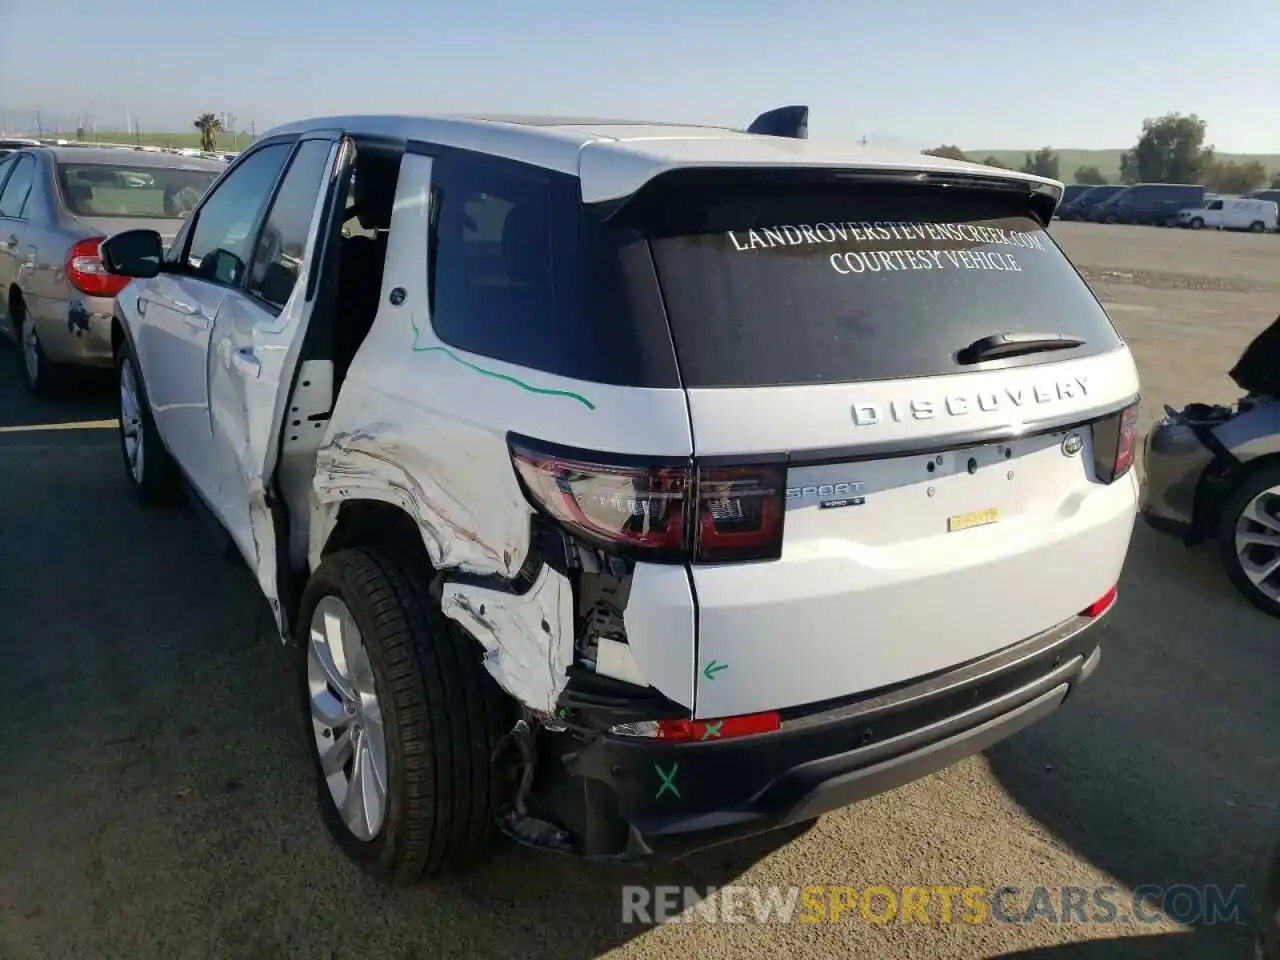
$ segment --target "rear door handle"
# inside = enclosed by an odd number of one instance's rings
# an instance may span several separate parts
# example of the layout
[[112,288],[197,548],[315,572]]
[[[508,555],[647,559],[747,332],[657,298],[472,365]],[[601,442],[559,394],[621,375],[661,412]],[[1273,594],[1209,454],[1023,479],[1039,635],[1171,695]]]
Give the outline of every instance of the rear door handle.
[[256,378],[261,372],[261,365],[252,348],[239,348],[233,351],[231,358],[235,368],[245,375]]

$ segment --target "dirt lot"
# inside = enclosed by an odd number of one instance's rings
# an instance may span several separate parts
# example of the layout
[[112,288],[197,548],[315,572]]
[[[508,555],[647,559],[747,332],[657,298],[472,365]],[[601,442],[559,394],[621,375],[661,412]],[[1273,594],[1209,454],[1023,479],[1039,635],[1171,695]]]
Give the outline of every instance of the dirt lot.
[[[938,924],[674,924],[651,930],[620,923],[620,887],[623,883],[968,885],[1233,884],[1245,882],[1276,819],[1280,782],[1280,627],[1235,598],[1207,551],[1191,552],[1140,527],[1135,536],[1109,643],[1094,679],[1061,712],[985,755],[821,821],[805,834],[703,855],[676,866],[605,869],[501,845],[474,877],[407,892],[387,892],[363,881],[326,840],[317,818],[287,668],[245,571],[218,558],[194,518],[183,512],[142,512],[125,495],[112,431],[0,432],[0,704],[0,960],[125,958],[540,957],[1032,957],[1042,960],[1248,956],[1248,936],[1237,926]],[[1163,402],[1233,399],[1226,371],[1248,339],[1280,311],[1280,238],[1067,224],[1054,230],[1095,286],[1138,356],[1148,424]],[[20,396],[7,349],[0,356],[0,425],[88,420],[111,415],[102,396],[38,405]]]

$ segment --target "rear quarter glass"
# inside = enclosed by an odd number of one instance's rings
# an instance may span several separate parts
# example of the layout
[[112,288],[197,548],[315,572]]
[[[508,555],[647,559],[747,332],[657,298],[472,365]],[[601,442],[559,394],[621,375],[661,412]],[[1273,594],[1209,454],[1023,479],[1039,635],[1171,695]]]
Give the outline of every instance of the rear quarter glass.
[[[1034,214],[1026,190],[795,177],[793,182],[775,176],[756,178],[673,177],[651,183],[631,210],[622,209],[616,219],[648,237],[684,386],[695,388],[795,385],[921,377],[1007,366],[1027,366],[1100,354],[1117,348],[1121,341],[1100,304]],[[956,353],[980,337],[1010,332],[1065,334],[1085,341],[1075,348],[974,365],[960,364]]]

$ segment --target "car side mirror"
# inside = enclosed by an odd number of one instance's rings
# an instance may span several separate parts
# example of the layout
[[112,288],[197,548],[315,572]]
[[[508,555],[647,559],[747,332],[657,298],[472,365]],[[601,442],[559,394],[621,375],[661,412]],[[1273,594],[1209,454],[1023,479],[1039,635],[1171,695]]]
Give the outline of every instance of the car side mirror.
[[164,246],[162,237],[157,231],[146,229],[134,229],[120,232],[103,241],[100,248],[100,254],[104,266],[109,273],[132,278],[151,278],[157,276],[160,272]]

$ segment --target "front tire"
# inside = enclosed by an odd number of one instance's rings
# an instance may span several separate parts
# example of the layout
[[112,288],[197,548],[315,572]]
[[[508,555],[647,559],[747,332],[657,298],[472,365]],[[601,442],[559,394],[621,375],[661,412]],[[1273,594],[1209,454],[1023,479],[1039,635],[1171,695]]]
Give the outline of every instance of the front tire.
[[1204,226],[1204,219],[1199,217],[1195,217],[1190,220],[1189,225],[1191,229],[1196,230],[1202,229]]
[[1247,475],[1224,505],[1219,525],[1218,538],[1223,561],[1232,583],[1251,604],[1269,615],[1280,618],[1280,464],[1271,464]]
[[147,505],[162,505],[174,502],[180,489],[176,466],[160,438],[153,419],[135,357],[126,342],[120,348],[116,358],[118,431],[124,471],[131,490],[139,501]]
[[322,817],[331,835],[348,856],[376,879],[402,887],[424,878],[469,867],[485,853],[503,794],[502,781],[492,758],[500,738],[510,728],[504,696],[482,666],[481,647],[441,613],[427,591],[428,570],[381,548],[352,548],[326,557],[306,587],[298,620],[299,689]]
[[1258,233],[1264,232],[1266,228],[1264,223],[1261,221],[1255,221],[1249,225],[1249,232]]

